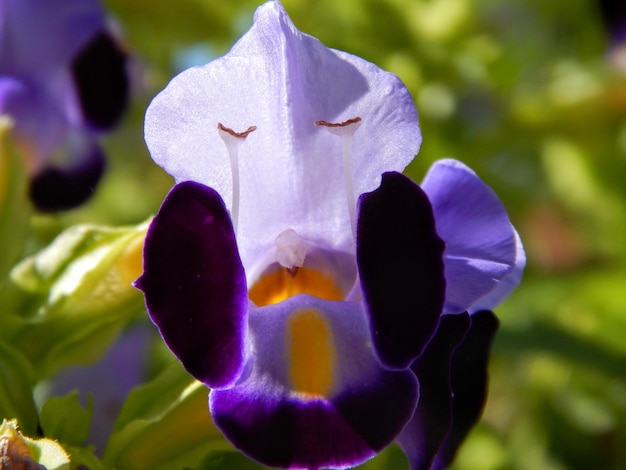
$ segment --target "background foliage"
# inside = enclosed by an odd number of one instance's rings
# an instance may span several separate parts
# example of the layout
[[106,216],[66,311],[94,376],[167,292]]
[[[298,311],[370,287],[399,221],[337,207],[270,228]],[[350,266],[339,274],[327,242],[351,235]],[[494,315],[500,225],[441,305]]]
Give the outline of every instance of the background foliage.
[[[502,321],[491,363],[491,391],[484,418],[462,449],[454,468],[458,470],[624,468],[626,464],[626,257],[626,71],[618,68],[595,0],[505,0],[283,0],[296,26],[330,46],[357,54],[399,75],[410,89],[418,107],[424,140],[419,156],[406,172],[418,182],[432,161],[451,156],[469,164],[501,196],[525,244],[529,261],[522,287],[497,311]],[[132,59],[133,103],[120,129],[104,139],[110,159],[108,173],[94,198],[81,209],[54,217],[35,215],[30,219],[29,236],[19,258],[37,253],[65,228],[78,224],[138,225],[154,214],[173,181],[149,159],[142,137],[143,114],[149,101],[177,71],[223,54],[250,25],[258,1],[182,0],[175,2],[105,0]],[[259,468],[233,452],[205,418],[206,397],[158,345],[152,346],[150,366],[143,375],[147,384],[130,394],[103,458],[106,467],[134,468],[183,468]],[[1,320],[0,381],[17,373],[15,364],[38,363],[36,351],[29,347],[25,324],[63,314],[66,304],[49,309],[47,277],[25,299],[13,285],[5,287],[4,302],[23,313],[19,319]],[[113,261],[101,269],[119,268],[121,238],[139,236],[143,226],[129,231],[88,232],[73,249],[72,260],[106,246]],[[146,320],[139,293],[129,290],[113,324],[94,311],[94,317],[110,336]],[[57,438],[78,450],[83,438],[55,424],[78,398],[68,395],[63,403],[46,407],[47,424],[58,431]],[[71,343],[58,353],[63,356],[45,372],[34,367],[13,386],[25,388],[75,359]],[[362,468],[406,468],[402,454],[393,447]],[[40,406],[22,397],[17,403],[24,427],[33,429]],[[174,429],[181,439],[174,449],[161,449],[164,429]],[[33,259],[22,266],[21,284],[33,284]],[[92,335],[67,321],[63,327],[77,335]],[[94,359],[111,342],[90,348]],[[23,231],[23,222],[1,232]],[[86,463],[94,457],[82,449]],[[4,393],[20,396],[16,389]]]

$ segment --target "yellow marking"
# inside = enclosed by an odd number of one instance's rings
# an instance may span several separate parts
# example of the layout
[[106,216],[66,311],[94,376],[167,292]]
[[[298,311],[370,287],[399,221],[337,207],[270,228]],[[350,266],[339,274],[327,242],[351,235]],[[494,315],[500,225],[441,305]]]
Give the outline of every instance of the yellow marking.
[[308,268],[298,268],[294,270],[289,270],[281,268],[264,275],[255,283],[249,291],[249,298],[259,307],[278,303],[290,297],[300,294],[308,294],[326,300],[330,300],[339,301],[344,299],[344,294],[331,278],[316,270]]
[[287,328],[288,332],[290,367],[289,374],[295,391],[308,395],[317,396],[327,396],[331,390],[334,379],[334,367],[336,359],[336,353],[333,333],[326,320],[317,310],[301,310],[292,314],[288,321]]

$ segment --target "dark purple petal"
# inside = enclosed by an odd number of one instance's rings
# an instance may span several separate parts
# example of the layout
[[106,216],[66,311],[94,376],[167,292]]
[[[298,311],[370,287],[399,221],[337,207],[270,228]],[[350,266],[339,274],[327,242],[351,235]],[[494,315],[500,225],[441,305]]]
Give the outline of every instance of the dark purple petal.
[[381,361],[388,367],[401,369],[407,368],[422,351],[430,339],[439,320],[443,305],[445,288],[443,255],[444,245],[437,234],[432,208],[426,194],[408,178],[398,173],[384,173],[379,189],[361,196],[357,233],[357,256],[360,278],[364,296],[369,311],[371,332],[374,344]]
[[622,0],[599,0],[599,8],[602,18],[613,43],[618,44],[626,41],[626,3]]
[[71,67],[83,114],[90,124],[98,128],[108,128],[114,125],[119,119],[127,104],[129,83],[126,71],[126,57],[109,33],[103,31],[96,35],[89,42],[72,61]]
[[452,426],[437,455],[433,468],[440,469],[447,468],[454,458],[458,449],[471,429],[480,420],[486,400],[488,384],[488,377],[487,370],[492,342],[499,325],[497,317],[490,311],[484,310],[471,315],[471,325],[468,332],[453,354],[451,370],[451,383],[453,392],[452,409]]
[[221,198],[214,190],[198,183],[188,181],[176,185],[171,190],[149,228],[144,246],[144,272],[135,285],[144,292],[148,312],[169,347],[193,376],[211,387],[228,386],[239,376],[243,360],[243,344],[248,301],[245,273],[238,254],[232,222]]
[[369,381],[364,381],[359,388],[352,388],[334,400],[335,408],[350,425],[352,429],[358,430],[367,445],[377,453],[387,446],[400,431],[414,411],[414,405],[419,393],[419,387],[414,377],[408,370],[396,372],[381,370],[377,376]]
[[414,363],[411,368],[416,375],[420,384],[420,399],[414,417],[398,438],[398,442],[407,456],[412,470],[428,470],[442,442],[449,432],[452,416],[452,391],[450,381],[450,368],[453,352],[466,333],[470,325],[470,319],[467,313],[452,315],[443,315],[434,336],[423,353]]
[[81,144],[73,148],[68,148],[68,152],[73,153],[70,157],[71,163],[65,166],[55,166],[51,164],[38,172],[30,181],[29,195],[33,203],[38,210],[44,212],[52,212],[72,209],[82,204],[92,196],[104,172],[106,162],[104,153],[97,143],[90,139],[85,139]]
[[[212,390],[210,396],[211,413],[216,424],[235,447],[253,459],[266,465],[284,468],[342,468],[356,465],[372,457],[390,443],[411,416],[417,395],[417,383],[410,372],[393,372],[380,370],[377,376],[367,378],[358,390],[353,390],[330,401],[319,399],[303,400],[267,393],[261,388],[263,384],[250,382],[246,385],[225,390]],[[407,398],[400,401],[393,399],[399,396]]]
[[[235,446],[253,459],[271,466],[297,468],[343,467],[356,465],[370,458],[394,440],[412,417],[418,398],[417,380],[411,371],[387,371],[381,367],[371,346],[366,315],[362,304],[355,302],[332,302],[305,295],[299,295],[280,303],[251,311],[249,319],[250,350],[255,352],[239,383],[229,390],[212,390],[210,397],[211,413],[215,423]],[[332,383],[315,393],[299,390],[294,377],[316,372],[312,368],[293,368],[301,364],[293,355],[293,320],[303,314],[312,315],[328,327],[324,340],[333,351],[331,361]],[[314,356],[325,355],[318,345],[310,350]],[[321,344],[311,332],[310,344]]]

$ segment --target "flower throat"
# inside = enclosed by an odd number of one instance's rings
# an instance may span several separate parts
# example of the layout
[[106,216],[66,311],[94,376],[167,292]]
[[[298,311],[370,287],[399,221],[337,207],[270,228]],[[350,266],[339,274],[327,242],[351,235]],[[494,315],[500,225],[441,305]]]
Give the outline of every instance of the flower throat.
[[[258,279],[249,290],[249,298],[259,307],[278,303],[290,297],[300,294],[308,294],[325,300],[340,301],[347,297],[332,277],[316,269],[303,266],[306,255],[306,245],[293,230],[289,229],[279,235],[277,241],[276,264]],[[356,241],[356,204],[352,173],[352,142],[354,133],[360,125],[361,117],[356,117],[340,123],[336,123],[320,120],[313,123],[317,126],[326,128],[329,132],[341,138],[342,144],[342,164],[346,203],[353,237]],[[239,148],[249,134],[256,130],[256,126],[251,126],[239,133],[218,122],[218,132],[226,147],[229,156],[232,178],[232,195],[231,216],[235,233],[237,232],[240,198],[239,169]],[[290,240],[286,242],[280,240],[286,238]]]

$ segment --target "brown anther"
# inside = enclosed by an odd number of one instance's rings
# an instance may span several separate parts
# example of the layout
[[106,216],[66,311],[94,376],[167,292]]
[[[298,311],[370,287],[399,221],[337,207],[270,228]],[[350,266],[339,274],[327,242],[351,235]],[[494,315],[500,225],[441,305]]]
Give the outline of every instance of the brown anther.
[[361,117],[357,117],[350,119],[340,123],[334,123],[322,120],[313,122],[316,126],[333,127],[344,127],[357,123],[361,121]]
[[218,124],[217,128],[235,137],[239,138],[243,138],[247,137],[250,133],[256,130],[256,126],[252,126],[248,127],[245,131],[241,132],[237,132],[232,129],[225,126],[221,123],[218,123]]

